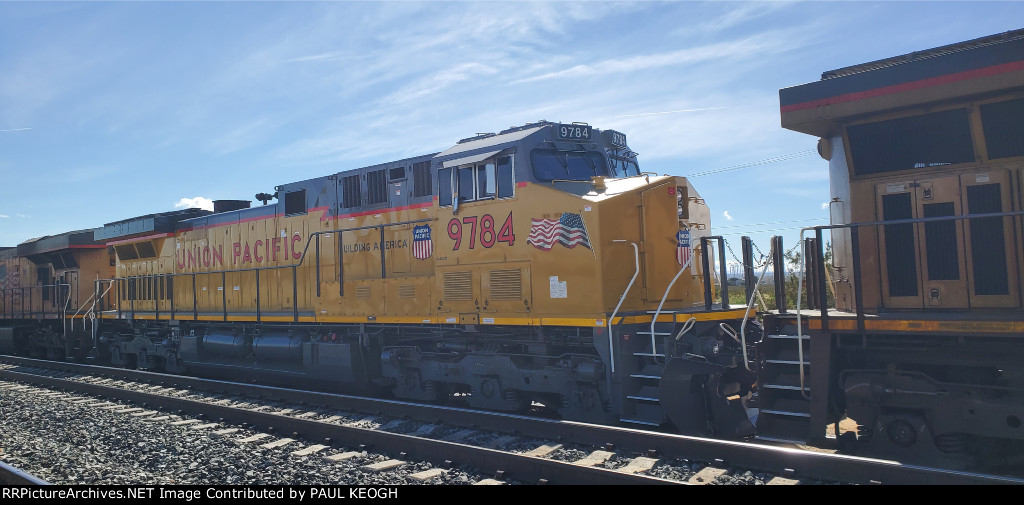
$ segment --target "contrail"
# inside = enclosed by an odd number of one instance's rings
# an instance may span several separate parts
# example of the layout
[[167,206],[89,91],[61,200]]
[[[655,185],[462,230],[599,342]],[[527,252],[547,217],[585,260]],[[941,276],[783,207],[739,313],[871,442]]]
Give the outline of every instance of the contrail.
[[0,130],[0,132],[10,132],[19,131],[30,130],[33,128],[18,128],[14,129],[10,129]]
[[637,116],[656,115],[676,113],[687,112],[704,111],[711,110],[726,109],[730,107],[715,107],[711,108],[692,109],[669,111],[644,113],[632,114],[626,115],[614,116],[616,118],[633,117]]

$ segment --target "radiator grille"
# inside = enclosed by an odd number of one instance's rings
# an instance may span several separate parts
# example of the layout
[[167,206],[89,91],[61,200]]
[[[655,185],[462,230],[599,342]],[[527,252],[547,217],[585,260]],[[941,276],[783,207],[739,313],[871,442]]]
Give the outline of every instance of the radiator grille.
[[489,297],[493,300],[519,300],[522,296],[522,278],[520,269],[491,270],[489,280],[490,290]]
[[415,298],[416,292],[415,285],[411,284],[401,284],[398,291],[400,298]]
[[472,300],[472,277],[470,271],[459,271],[457,272],[446,272],[444,275],[444,299],[451,301],[468,301]]
[[371,286],[358,286],[356,289],[356,299],[371,299]]

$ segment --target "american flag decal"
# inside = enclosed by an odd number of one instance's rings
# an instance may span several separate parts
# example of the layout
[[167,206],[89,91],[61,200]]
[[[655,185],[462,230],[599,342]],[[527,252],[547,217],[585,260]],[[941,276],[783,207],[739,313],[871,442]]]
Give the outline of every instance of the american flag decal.
[[432,254],[432,250],[431,229],[429,225],[414,226],[413,233],[412,253],[414,257],[421,260],[429,258]]
[[683,265],[689,260],[691,255],[690,240],[690,234],[688,230],[679,230],[676,235],[677,242],[676,255],[677,264]]
[[564,247],[573,248],[579,245],[590,249],[591,245],[581,215],[573,213],[563,213],[559,220],[541,219],[533,218],[530,232],[527,242],[537,248],[546,251],[550,250],[555,243],[561,243]]

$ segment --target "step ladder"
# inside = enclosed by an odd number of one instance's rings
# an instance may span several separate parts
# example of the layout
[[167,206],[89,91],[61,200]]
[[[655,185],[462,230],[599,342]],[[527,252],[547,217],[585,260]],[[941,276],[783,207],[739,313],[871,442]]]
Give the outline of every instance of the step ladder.
[[628,376],[624,383],[621,422],[638,425],[658,427],[669,421],[660,403],[659,391],[662,374],[667,358],[664,347],[666,338],[670,337],[675,327],[674,311],[661,311],[660,314],[672,316],[672,321],[656,322],[654,326],[653,341],[654,345],[652,348],[652,333],[649,326],[644,330],[636,332],[636,338],[645,344],[637,344],[638,350],[632,353],[631,359],[626,359],[623,367]]
[[[810,433],[810,356],[810,338],[807,334],[798,337],[794,334],[770,334],[765,336],[761,344],[761,354],[763,362],[758,388],[758,401],[759,409],[756,439],[765,441],[802,444],[807,444]],[[803,347],[803,362],[800,361],[798,345]],[[801,366],[804,372],[804,381],[801,387],[800,374]]]

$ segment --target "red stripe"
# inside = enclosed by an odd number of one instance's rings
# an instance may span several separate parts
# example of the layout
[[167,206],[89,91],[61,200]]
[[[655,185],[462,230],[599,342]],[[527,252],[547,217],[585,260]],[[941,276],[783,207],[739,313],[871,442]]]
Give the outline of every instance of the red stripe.
[[435,204],[432,202],[424,202],[426,203],[415,204],[404,206],[373,210],[347,214],[343,214],[336,216],[339,218],[358,217],[367,215],[380,214],[387,212],[396,212],[406,210],[411,210],[431,207]]
[[120,240],[116,241],[106,242],[106,246],[111,246],[140,241],[174,236],[174,233],[164,233],[162,234],[157,234],[141,237]]
[[519,188],[522,188],[527,187],[528,183],[529,182],[517,182],[516,186]]
[[863,91],[845,94],[801,103],[782,106],[781,113],[790,112],[828,105],[848,102],[902,92],[915,90],[972,79],[1018,71],[1024,71],[1024,60],[982,68],[974,70],[956,73]]

